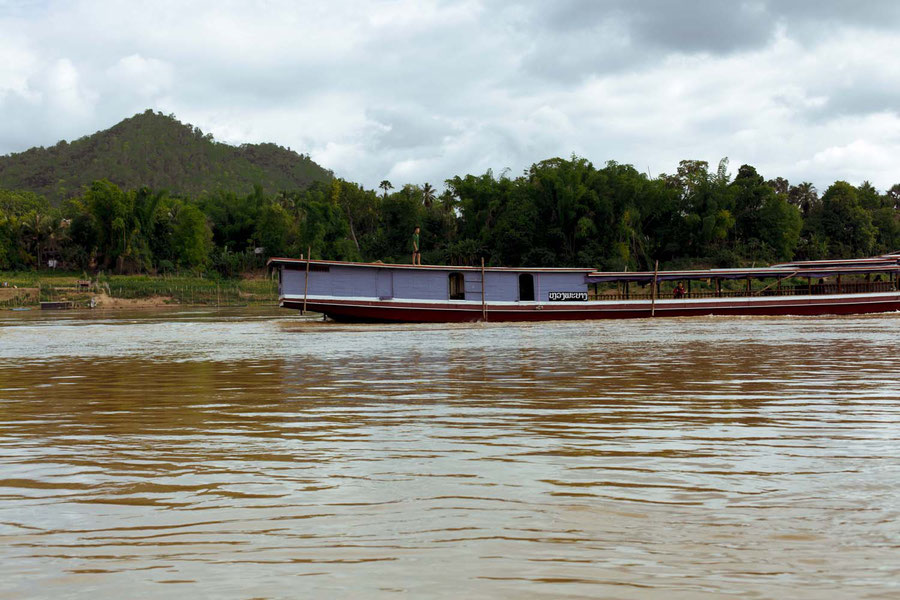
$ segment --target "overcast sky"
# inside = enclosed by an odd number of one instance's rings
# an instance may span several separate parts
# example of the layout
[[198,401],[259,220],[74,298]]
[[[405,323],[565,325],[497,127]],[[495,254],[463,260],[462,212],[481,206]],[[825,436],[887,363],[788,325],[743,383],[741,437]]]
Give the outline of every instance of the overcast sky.
[[837,178],[856,184],[868,179],[881,190],[900,181],[900,3],[895,0],[686,0],[554,0],[523,2],[398,0],[381,2],[347,1],[71,1],[0,0],[0,155],[87,135],[149,108],[173,114],[228,143],[271,141],[309,155],[339,176],[373,187],[380,181],[437,185],[452,176],[510,169],[515,176],[538,160],[576,153],[599,165],[614,159],[655,175],[674,172],[680,159],[729,160],[733,173],[742,162],[754,165],[764,176],[813,181],[821,191]]

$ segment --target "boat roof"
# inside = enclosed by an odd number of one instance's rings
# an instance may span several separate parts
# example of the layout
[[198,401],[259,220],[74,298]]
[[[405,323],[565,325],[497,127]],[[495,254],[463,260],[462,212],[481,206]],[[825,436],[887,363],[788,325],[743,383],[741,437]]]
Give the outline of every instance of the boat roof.
[[[273,257],[267,262],[267,266],[282,266],[289,269],[305,269],[307,262],[311,265],[394,269],[432,271],[481,271],[481,267],[445,265],[427,265],[393,264],[378,262],[361,262],[297,259]],[[492,272],[531,273],[581,273],[588,274],[594,272],[594,268],[574,268],[564,267],[560,268],[540,267],[487,267],[483,270]]]
[[782,263],[772,266],[777,267],[821,268],[858,266],[863,267],[868,266],[875,267],[896,268],[900,259],[900,253],[894,253],[875,257],[855,259],[844,259],[801,261]]
[[684,280],[727,279],[754,279],[798,277],[821,278],[852,274],[874,274],[900,271],[900,255],[891,259],[866,259],[839,261],[808,261],[782,264],[769,267],[690,270],[623,272],[595,272],[588,275],[587,279],[589,283],[611,282],[618,281],[640,282]]
[[[591,268],[507,267],[484,267],[484,271],[519,273],[584,273],[588,283],[595,283],[623,281],[645,283],[654,281],[725,279],[757,279],[798,277],[821,278],[852,274],[874,274],[900,271],[900,252],[875,257],[856,259],[801,261],[779,264],[767,267],[747,268],[724,268],[720,269],[616,272],[597,271]],[[374,268],[429,271],[481,271],[481,267],[442,265],[391,264],[379,262],[362,262],[296,259],[275,257],[268,260],[268,266],[280,266],[294,270],[304,270],[306,265],[337,266],[356,268]]]

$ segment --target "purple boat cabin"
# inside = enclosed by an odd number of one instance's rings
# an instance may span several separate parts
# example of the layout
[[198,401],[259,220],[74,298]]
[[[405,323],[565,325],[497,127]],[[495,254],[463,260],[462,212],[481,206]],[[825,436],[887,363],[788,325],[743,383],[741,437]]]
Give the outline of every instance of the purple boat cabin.
[[279,270],[279,297],[283,307],[320,312],[336,320],[351,321],[463,322],[485,320],[507,320],[510,312],[520,314],[519,320],[533,320],[524,317],[524,313],[539,313],[547,305],[588,301],[587,275],[594,269],[586,268],[526,268],[422,266],[274,258],[268,263]]

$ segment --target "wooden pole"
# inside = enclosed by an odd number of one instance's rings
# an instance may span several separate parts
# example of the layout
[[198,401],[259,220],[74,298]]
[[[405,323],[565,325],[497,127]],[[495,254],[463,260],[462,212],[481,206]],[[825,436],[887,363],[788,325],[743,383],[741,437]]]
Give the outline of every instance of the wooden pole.
[[482,310],[482,321],[487,323],[487,311],[485,293],[485,268],[484,259],[482,256],[481,261],[481,288]]
[[305,283],[304,296],[303,307],[300,315],[305,315],[306,310],[307,306],[308,288],[309,278],[310,265],[311,249],[311,245],[308,249],[306,262]]
[[658,277],[658,259],[655,263],[654,277],[651,292],[651,317],[655,317],[655,300],[657,295]]
[[715,278],[715,283],[716,297],[721,297],[721,281],[719,278]]
[[775,282],[756,292],[756,295],[760,295],[769,289],[773,286],[777,286],[778,291],[780,296],[781,282],[798,274],[795,272],[784,277],[779,279]]

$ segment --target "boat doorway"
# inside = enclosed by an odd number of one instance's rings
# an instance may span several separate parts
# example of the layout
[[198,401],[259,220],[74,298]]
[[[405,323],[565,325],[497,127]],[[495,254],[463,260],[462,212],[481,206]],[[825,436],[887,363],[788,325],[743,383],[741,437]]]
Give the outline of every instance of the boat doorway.
[[532,302],[535,300],[534,285],[534,278],[532,274],[520,274],[518,279],[519,283],[519,301],[525,301]]
[[453,272],[449,274],[449,300],[465,300],[465,279],[463,274],[459,272]]

